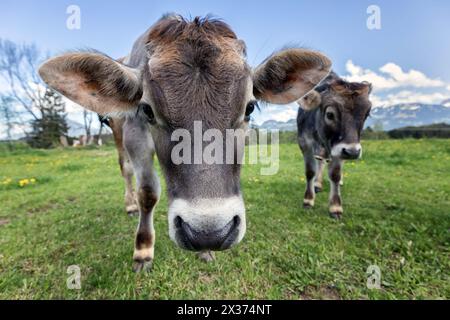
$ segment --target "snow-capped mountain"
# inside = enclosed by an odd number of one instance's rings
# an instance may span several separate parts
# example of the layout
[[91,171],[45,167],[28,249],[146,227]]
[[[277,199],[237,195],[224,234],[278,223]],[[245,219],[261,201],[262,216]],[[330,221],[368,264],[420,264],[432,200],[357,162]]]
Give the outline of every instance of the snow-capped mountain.
[[409,104],[402,104],[381,108],[375,108],[371,110],[371,115],[366,122],[366,126],[382,125],[383,130],[390,130],[407,126],[416,126],[427,125],[437,123],[450,123],[450,99],[438,105],[424,104],[413,103]]
[[296,131],[297,129],[296,119],[291,119],[286,122],[279,121],[275,120],[269,120],[264,122],[259,126],[258,127],[262,129],[271,130],[278,129],[276,130],[283,131]]
[[450,99],[446,99],[448,100],[443,101],[441,104],[446,107],[450,107]]

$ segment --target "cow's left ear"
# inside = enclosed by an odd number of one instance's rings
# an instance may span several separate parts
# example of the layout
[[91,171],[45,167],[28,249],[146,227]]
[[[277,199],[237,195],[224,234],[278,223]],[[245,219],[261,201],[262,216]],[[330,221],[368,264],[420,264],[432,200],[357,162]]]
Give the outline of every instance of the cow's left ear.
[[331,69],[331,61],[325,56],[319,52],[303,49],[287,49],[274,54],[257,67],[254,73],[253,80],[254,85],[253,90],[255,98],[268,102],[278,104],[285,104],[297,101],[311,90],[323,79],[328,75]]

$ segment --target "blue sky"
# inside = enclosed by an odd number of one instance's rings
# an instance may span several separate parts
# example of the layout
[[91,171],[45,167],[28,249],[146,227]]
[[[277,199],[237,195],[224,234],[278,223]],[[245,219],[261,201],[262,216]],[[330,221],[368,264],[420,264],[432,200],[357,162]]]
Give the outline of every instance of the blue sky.
[[[338,73],[355,81],[364,80],[373,81],[375,86],[374,101],[377,106],[398,102],[426,102],[435,103],[450,97],[450,41],[448,33],[450,29],[450,1],[440,0],[420,1],[416,0],[376,1],[355,0],[341,1],[324,0],[320,1],[280,0],[276,1],[212,0],[206,1],[168,0],[160,1],[146,0],[110,1],[104,0],[2,0],[0,4],[0,37],[20,42],[34,42],[43,49],[55,53],[72,49],[91,47],[104,52],[113,57],[119,57],[126,54],[135,39],[165,12],[176,12],[186,16],[194,16],[212,13],[229,23],[241,39],[246,41],[248,48],[248,60],[251,65],[256,65],[272,52],[288,44],[296,44],[320,50],[325,53],[333,60],[334,68]],[[287,108],[272,106],[263,114],[256,116],[259,122],[271,118],[284,120],[295,115],[295,106]],[[81,10],[81,30],[68,30],[66,26],[66,10],[69,5],[78,5]],[[381,30],[370,30],[366,27],[367,7],[373,3],[381,8]]]

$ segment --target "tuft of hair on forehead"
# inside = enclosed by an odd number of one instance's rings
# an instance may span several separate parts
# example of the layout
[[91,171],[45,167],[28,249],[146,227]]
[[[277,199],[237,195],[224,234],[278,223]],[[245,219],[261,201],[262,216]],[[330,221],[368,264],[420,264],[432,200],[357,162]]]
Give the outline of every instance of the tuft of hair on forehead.
[[[250,70],[244,59],[245,51],[245,46],[243,42],[237,39],[236,35],[227,24],[222,21],[208,17],[202,18],[198,17],[188,20],[178,15],[165,15],[148,31],[147,41],[148,57],[150,61],[144,71],[145,78],[150,81],[154,96],[160,97],[159,109],[173,128],[192,126],[193,120],[203,120],[206,127],[222,128],[238,118],[246,91]],[[188,106],[190,112],[185,112]]]
[[213,18],[209,15],[205,17],[196,17],[191,21],[179,15],[173,14],[169,14],[163,16],[152,28],[147,39],[148,43],[152,42],[169,43],[177,40],[181,38],[186,39],[190,39],[194,41],[202,37],[219,37],[237,39],[236,35],[232,30],[230,26],[221,20]]
[[372,85],[367,82],[348,82],[342,79],[335,79],[330,85],[331,90],[340,95],[354,98],[358,96],[368,96],[372,89]]

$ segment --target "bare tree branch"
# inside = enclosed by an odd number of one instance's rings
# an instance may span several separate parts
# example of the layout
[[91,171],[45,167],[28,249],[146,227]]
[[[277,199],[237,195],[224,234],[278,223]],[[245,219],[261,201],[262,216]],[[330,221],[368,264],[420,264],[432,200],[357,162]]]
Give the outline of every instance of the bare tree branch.
[[26,113],[34,119],[40,119],[36,112],[38,110],[42,117],[44,102],[44,92],[45,85],[40,78],[37,72],[37,67],[43,59],[41,54],[37,47],[33,44],[19,44],[6,40],[0,39],[0,74],[8,88],[9,95],[23,108]]

